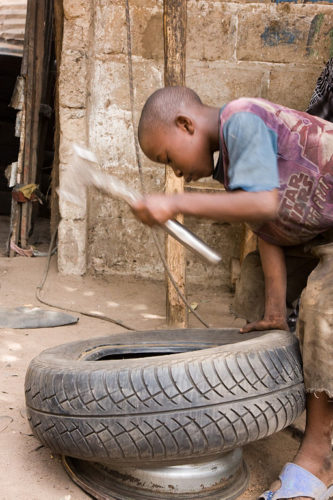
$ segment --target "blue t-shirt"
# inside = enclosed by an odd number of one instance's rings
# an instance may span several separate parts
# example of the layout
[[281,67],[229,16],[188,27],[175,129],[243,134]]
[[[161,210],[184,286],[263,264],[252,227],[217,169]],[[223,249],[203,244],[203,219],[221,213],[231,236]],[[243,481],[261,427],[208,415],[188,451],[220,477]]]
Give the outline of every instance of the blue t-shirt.
[[[253,113],[240,111],[232,115],[223,126],[223,136],[227,148],[229,159],[229,167],[228,171],[229,181],[229,189],[233,190],[240,189],[254,192],[271,190],[279,187],[279,181],[277,161],[277,136],[276,132],[270,129],[259,116]],[[220,146],[220,155],[212,177],[222,183],[224,183],[224,174],[222,158],[221,143]]]

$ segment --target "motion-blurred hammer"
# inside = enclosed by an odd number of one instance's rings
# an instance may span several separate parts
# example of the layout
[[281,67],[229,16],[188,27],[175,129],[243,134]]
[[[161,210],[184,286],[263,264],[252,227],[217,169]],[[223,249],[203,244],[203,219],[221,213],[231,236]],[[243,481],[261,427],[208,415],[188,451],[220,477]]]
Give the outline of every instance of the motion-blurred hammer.
[[[65,178],[61,188],[58,190],[58,194],[68,201],[78,205],[82,205],[82,189],[91,186],[110,196],[127,202],[130,206],[136,201],[142,198],[140,194],[130,188],[116,177],[105,172],[98,168],[98,161],[96,156],[92,151],[73,143],[73,163],[70,169],[64,174]],[[218,264],[221,260],[221,256],[209,247],[199,238],[193,233],[177,221],[169,220],[160,226],[183,245],[193,251],[197,253],[213,264]]]

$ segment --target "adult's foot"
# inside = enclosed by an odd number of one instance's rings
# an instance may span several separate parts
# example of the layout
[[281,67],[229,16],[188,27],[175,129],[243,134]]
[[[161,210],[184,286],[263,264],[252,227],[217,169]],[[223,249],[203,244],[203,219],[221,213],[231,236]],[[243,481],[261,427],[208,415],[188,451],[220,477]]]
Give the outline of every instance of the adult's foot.
[[[309,446],[305,441],[302,445],[293,462],[311,473],[323,482],[328,487],[333,485],[333,455],[331,450],[324,455],[322,452],[322,447],[318,447],[314,444],[311,445],[312,449],[308,450]],[[277,491],[281,486],[281,482],[278,478],[271,486],[270,491]],[[309,500],[309,497],[297,497],[290,500]]]

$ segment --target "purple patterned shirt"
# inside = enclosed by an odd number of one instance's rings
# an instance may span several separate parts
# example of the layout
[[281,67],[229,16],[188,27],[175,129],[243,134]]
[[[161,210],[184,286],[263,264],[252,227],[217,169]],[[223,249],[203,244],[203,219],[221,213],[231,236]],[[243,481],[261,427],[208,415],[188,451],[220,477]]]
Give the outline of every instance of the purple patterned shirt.
[[276,104],[260,98],[242,98],[230,102],[224,107],[220,117],[221,123],[220,136],[224,173],[224,183],[227,190],[229,189],[228,173],[229,165],[228,151],[223,136],[223,126],[234,113],[241,112],[248,112],[253,113],[262,119],[268,128],[277,134],[277,160],[279,179],[279,207],[277,220],[255,225],[251,223],[251,228],[259,236],[270,243],[280,245],[296,245],[310,240],[319,234],[333,227],[333,124],[317,117]]

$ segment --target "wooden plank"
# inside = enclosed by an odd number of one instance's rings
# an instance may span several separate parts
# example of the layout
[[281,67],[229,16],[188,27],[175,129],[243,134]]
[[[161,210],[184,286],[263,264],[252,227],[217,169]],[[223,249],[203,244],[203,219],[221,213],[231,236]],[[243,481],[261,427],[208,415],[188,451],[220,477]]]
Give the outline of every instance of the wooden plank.
[[[14,257],[16,253],[10,249],[10,243],[11,241],[16,244],[20,243],[21,225],[21,205],[12,199],[11,215],[10,222],[10,240],[8,243],[8,253],[10,257]],[[23,168],[24,156],[26,133],[25,134],[26,126],[26,102],[23,102],[22,111],[20,131],[20,144],[18,156],[18,165],[16,182],[19,184],[23,182]],[[31,27],[35,14],[35,10],[30,7],[33,0],[28,0],[26,19],[26,24],[23,55],[21,65],[21,75],[24,79],[27,71],[28,47]]]
[[187,4],[186,0],[164,0],[164,13],[163,17],[164,25],[164,80],[165,86],[170,86],[185,85],[186,59],[186,36],[187,14]]
[[[43,158],[43,151],[46,134],[45,120],[40,114],[40,105],[45,103],[45,99],[49,91],[48,87],[49,77],[51,47],[53,32],[53,0],[28,0],[28,11],[27,34],[25,46],[25,55],[22,66],[22,73],[26,80],[25,93],[26,124],[25,133],[25,144],[23,160],[23,183],[38,183],[40,168]],[[26,203],[22,206],[21,217],[21,228],[20,241],[23,248],[27,246],[33,211],[33,204]]]
[[[27,11],[26,32],[24,52],[25,52],[22,63],[22,75],[25,79],[25,94],[24,98],[25,118],[26,119],[24,132],[25,136],[23,155],[21,183],[26,184],[32,182],[30,174],[31,170],[31,145],[32,139],[35,133],[35,126],[34,126],[37,103],[35,101],[35,88],[36,74],[35,70],[36,50],[36,41],[35,37],[36,33],[37,17],[38,10],[37,5],[37,0],[28,0]],[[30,208],[30,203],[25,203],[21,208],[20,238],[20,244],[25,249],[27,245],[31,213]],[[41,9],[45,6],[42,0]]]
[[248,226],[244,224],[244,232],[241,246],[240,255],[240,263],[241,265],[245,258],[250,252],[257,250],[257,241],[258,241],[257,237],[251,230]]
[[[186,57],[186,34],[187,12],[186,0],[164,0],[164,12],[163,16],[164,34],[164,82],[165,86],[185,85]],[[166,259],[170,270],[181,292],[186,296],[186,256],[184,247],[168,235],[166,238]],[[186,327],[188,322],[188,313],[187,308],[178,295],[168,277],[167,279],[166,314],[168,324],[173,326],[182,327]],[[165,175],[165,192],[169,194],[183,192],[184,188],[184,179],[176,177],[170,167],[166,166]],[[177,220],[182,223],[183,221],[183,216],[179,216]]]
[[[10,228],[10,237],[8,243],[7,253],[10,257],[14,257],[15,253],[10,247],[10,241],[13,241],[13,243],[18,244],[19,240],[21,219],[21,208],[19,203],[12,199],[11,209]],[[22,173],[22,167],[24,146],[25,136],[25,108],[23,108],[21,112],[21,121],[20,130],[21,130],[19,151],[17,163],[18,163],[16,178],[17,184],[21,183]]]
[[[60,135],[59,99],[59,82],[57,81],[55,85],[55,99],[54,103],[55,115],[54,151],[54,157],[52,169],[51,186],[51,235],[53,234],[57,227],[60,220],[60,215],[58,197],[56,190],[59,185],[59,167],[60,161],[59,157]],[[63,38],[63,25],[64,19],[63,4],[63,0],[54,0],[54,15],[55,19],[54,23],[55,53],[55,58],[57,62],[57,73],[56,77],[59,81],[59,69],[61,65],[62,42]]]

